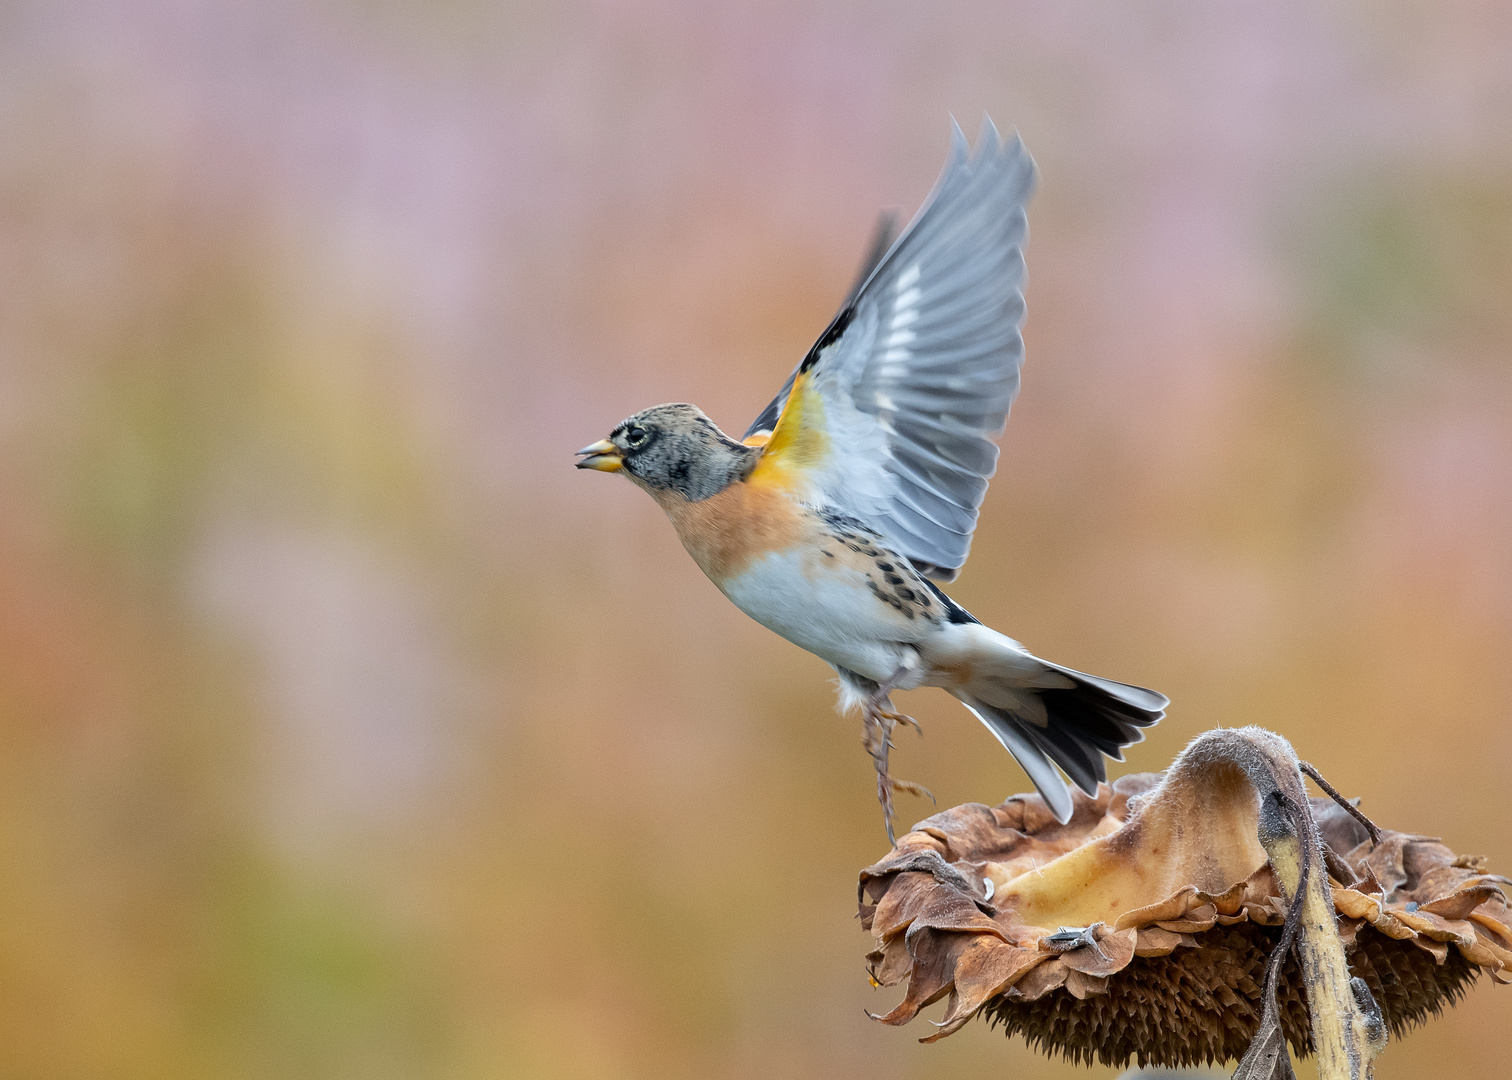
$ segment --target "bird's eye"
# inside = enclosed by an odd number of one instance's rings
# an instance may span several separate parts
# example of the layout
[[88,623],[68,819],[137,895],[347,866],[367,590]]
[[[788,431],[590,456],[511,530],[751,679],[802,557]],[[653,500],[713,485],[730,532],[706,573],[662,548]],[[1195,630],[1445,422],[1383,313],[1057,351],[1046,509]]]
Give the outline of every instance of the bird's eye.
[[637,426],[632,428],[627,432],[626,439],[628,446],[634,448],[642,446],[647,440],[648,436],[645,430]]

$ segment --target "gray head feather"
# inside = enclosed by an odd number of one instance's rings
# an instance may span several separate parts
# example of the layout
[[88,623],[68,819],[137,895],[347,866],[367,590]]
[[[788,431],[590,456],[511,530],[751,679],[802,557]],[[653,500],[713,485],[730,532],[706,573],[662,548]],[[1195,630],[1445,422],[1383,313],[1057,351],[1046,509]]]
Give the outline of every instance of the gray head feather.
[[623,453],[623,471],[636,483],[654,492],[676,492],[691,502],[706,499],[749,475],[761,450],[744,445],[724,434],[701,410],[690,404],[663,404],[633,414],[616,427],[608,439]]

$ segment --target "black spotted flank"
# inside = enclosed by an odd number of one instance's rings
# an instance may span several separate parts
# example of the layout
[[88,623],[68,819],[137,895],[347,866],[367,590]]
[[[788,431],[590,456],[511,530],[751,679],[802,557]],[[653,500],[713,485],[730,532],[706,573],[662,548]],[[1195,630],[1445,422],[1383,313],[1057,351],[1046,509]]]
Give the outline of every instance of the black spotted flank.
[[[872,572],[866,574],[867,585],[878,599],[897,610],[910,620],[920,617],[937,622],[943,615],[935,609],[935,595],[939,595],[945,605],[944,616],[952,615],[952,603],[920,576],[910,562],[886,546],[881,534],[858,519],[831,508],[819,508],[818,513],[829,535],[852,552],[872,560]],[[961,615],[953,621],[975,621],[961,609],[955,608]],[[821,548],[826,555],[833,556],[828,550]]]
[[806,373],[816,364],[822,352],[839,339],[854,318],[855,310],[853,306],[848,306],[840,312],[805,356],[798,369],[799,373]]

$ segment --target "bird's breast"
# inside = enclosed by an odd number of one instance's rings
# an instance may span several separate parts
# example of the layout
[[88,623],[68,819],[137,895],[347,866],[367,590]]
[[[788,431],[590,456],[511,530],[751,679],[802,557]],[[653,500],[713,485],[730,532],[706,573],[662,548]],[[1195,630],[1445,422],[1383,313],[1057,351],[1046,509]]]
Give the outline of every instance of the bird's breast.
[[939,607],[902,559],[876,543],[875,535],[841,534],[825,515],[778,491],[738,484],[705,501],[663,504],[688,552],[727,597],[749,616],[796,644],[835,664],[881,681],[901,666],[904,647],[929,635],[938,621]]
[[742,574],[752,563],[768,554],[801,545],[812,528],[802,506],[782,489],[772,486],[735,482],[709,498],[692,502],[675,493],[656,493],[686,550],[717,586],[724,587],[724,582]]

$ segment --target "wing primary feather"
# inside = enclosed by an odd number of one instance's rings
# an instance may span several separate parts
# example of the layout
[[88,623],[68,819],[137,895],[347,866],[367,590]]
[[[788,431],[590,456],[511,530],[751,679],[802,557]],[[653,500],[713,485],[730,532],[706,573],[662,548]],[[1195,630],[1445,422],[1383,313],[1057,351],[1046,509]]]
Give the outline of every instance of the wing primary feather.
[[874,270],[890,249],[897,237],[899,215],[896,209],[889,208],[879,213],[873,232],[872,239],[855,280],[842,305],[842,310],[851,307]]
[[883,273],[904,246],[911,240],[921,236],[925,222],[931,218],[941,216],[968,186],[972,176],[970,147],[959,124],[951,117],[951,148],[942,174],[913,219],[854,293],[858,298],[878,275]]
[[835,450],[808,477],[812,492],[879,530],[896,549],[930,577],[950,581],[965,562],[982,497],[1000,456],[996,442],[1018,390],[1023,353],[1025,206],[1036,182],[1034,163],[1016,134],[1004,138],[986,117],[973,148],[953,118],[946,164],[925,202],[898,236],[892,237],[897,221],[888,214],[879,221],[856,288],[746,437],[776,430],[799,374],[805,374],[820,406],[812,415]]

